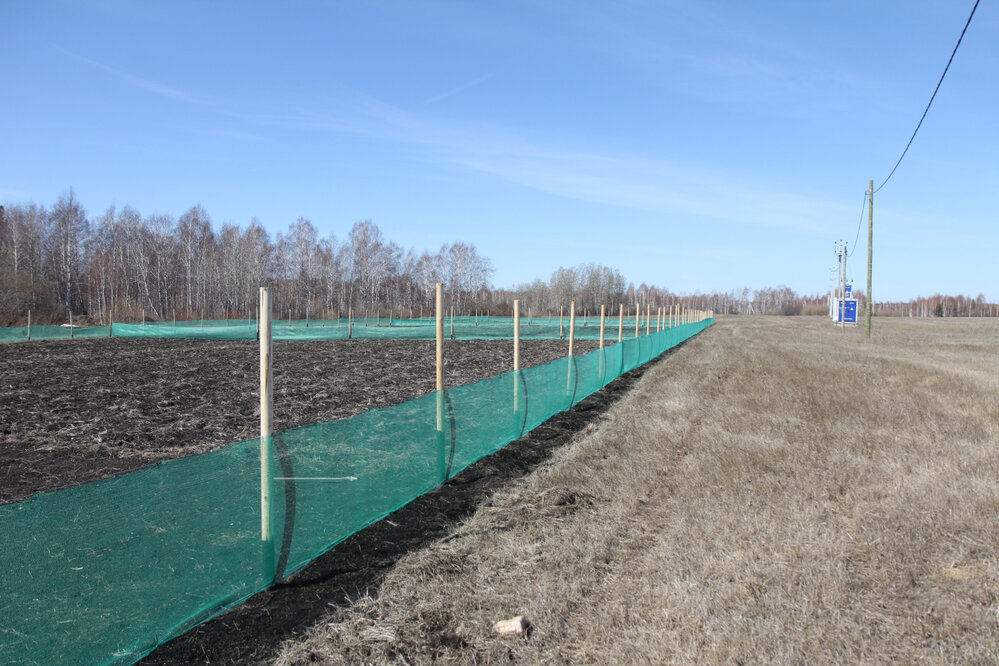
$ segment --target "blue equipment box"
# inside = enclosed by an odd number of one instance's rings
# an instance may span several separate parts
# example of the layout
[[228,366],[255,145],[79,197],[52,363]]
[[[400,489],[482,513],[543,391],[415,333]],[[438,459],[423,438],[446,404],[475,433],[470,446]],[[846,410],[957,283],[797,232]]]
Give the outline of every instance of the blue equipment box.
[[857,324],[858,299],[846,299],[837,299],[834,321],[837,323]]

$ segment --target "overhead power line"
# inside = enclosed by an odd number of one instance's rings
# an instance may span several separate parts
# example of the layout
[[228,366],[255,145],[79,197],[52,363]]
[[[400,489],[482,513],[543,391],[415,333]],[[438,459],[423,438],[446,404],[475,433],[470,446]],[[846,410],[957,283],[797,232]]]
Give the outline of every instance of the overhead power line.
[[888,182],[898,167],[912,143],[921,126],[946,75],[948,70],[976,10],[980,0],[976,0],[971,12],[942,74],[930,99],[909,141],[895,165],[884,181],[874,191],[876,194]]
[[860,231],[862,225],[864,212],[865,212],[868,200],[868,192],[865,191],[864,195],[864,199],[861,212],[860,218],[858,222],[858,226],[853,247],[852,245],[853,250],[848,250],[848,256],[853,254],[856,249]]

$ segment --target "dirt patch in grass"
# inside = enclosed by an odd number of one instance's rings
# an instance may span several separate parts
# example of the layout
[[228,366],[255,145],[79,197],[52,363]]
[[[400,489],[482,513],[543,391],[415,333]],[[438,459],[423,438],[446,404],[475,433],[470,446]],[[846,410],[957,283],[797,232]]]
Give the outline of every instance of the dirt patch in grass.
[[[206,452],[236,441],[255,437],[259,431],[259,367],[257,342],[236,342],[128,339],[86,339],[0,345],[0,503],[22,500],[35,492],[53,490],[132,471],[155,461]],[[283,429],[352,416],[376,407],[390,407],[434,390],[434,342],[354,340],[274,343],[274,379],[275,429]],[[451,387],[495,376],[512,368],[511,341],[448,341],[445,348],[445,383]],[[522,341],[522,368],[548,362],[567,353],[567,341]],[[576,341],[578,354],[597,347],[593,341]]]
[[[999,322],[963,320],[875,320],[874,341],[865,343],[860,330],[835,331],[824,318],[726,318],[676,351],[668,363],[655,364],[601,421],[526,477],[497,491],[458,528],[397,562],[371,594],[331,610],[305,637],[285,644],[277,663],[652,663],[951,662],[996,663],[999,654]],[[521,635],[497,636],[493,622],[524,614],[532,629]]]

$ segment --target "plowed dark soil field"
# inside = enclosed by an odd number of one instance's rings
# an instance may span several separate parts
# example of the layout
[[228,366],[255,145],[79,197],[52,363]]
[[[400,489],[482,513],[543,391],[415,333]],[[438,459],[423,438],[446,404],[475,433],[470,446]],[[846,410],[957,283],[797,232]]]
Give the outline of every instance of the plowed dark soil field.
[[[0,503],[19,501],[37,492],[53,490],[129,472],[156,461],[201,453],[256,436],[259,431],[259,366],[257,342],[240,342],[115,339],[0,344]],[[353,340],[274,343],[274,382],[275,430],[357,415],[372,408],[392,406],[434,390],[434,342]],[[513,368],[511,341],[449,341],[445,348],[445,385],[454,386],[482,380]],[[567,341],[522,341],[522,367],[545,363],[567,353]],[[594,349],[596,342],[576,342],[578,354]]]

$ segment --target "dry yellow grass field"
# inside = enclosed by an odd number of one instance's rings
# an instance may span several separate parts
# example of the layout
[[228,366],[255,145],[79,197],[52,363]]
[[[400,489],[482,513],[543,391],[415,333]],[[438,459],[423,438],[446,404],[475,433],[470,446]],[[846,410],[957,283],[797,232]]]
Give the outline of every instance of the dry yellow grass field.
[[[631,393],[544,466],[497,495],[448,537],[401,560],[378,591],[333,614],[301,641],[285,645],[279,664],[322,663],[759,663],[998,662],[999,643],[999,320],[876,320],[872,343],[857,330],[836,330],[824,317],[726,318],[651,368]],[[498,635],[492,623],[524,614],[530,626],[525,634]]]

